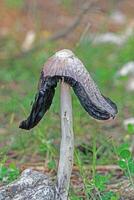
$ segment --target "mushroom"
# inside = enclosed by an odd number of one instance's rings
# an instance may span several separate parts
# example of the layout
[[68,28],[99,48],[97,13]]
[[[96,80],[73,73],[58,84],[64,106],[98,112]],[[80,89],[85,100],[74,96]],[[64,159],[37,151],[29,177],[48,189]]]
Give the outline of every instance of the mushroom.
[[27,120],[21,122],[19,127],[27,130],[31,129],[38,124],[46,112],[50,107],[55,93],[55,89],[59,81],[61,85],[61,131],[62,135],[60,151],[60,157],[58,169],[56,189],[57,195],[62,199],[66,200],[68,197],[68,193],[73,162],[74,139],[73,137],[72,114],[72,107],[70,91],[70,87],[72,87],[81,104],[86,111],[94,118],[98,120],[107,120],[111,118],[114,118],[118,111],[116,105],[108,98],[102,95],[86,69],[81,61],[76,57],[72,51],[66,49],[59,51],[53,56],[49,58],[44,67],[41,73],[38,89],[32,108],[31,112]]

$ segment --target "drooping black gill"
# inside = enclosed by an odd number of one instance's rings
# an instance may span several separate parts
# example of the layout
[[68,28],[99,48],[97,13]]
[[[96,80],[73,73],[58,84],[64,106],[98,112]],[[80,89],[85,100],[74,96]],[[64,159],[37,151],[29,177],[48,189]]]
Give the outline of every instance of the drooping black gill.
[[[39,89],[36,95],[34,103],[33,103],[31,112],[28,118],[20,123],[19,129],[20,128],[28,130],[32,128],[37,125],[42,118],[46,112],[50,107],[52,103],[53,98],[55,93],[55,89],[57,85],[58,81],[64,78],[64,82],[70,85],[73,89],[81,104],[86,111],[94,118],[100,120],[106,120],[112,117],[114,118],[115,115],[113,115],[104,109],[102,109],[101,100],[100,101],[100,107],[95,104],[86,92],[83,85],[81,83],[70,77],[65,76],[63,77],[57,76],[49,77],[45,77],[41,74]],[[105,97],[102,95],[105,100],[111,107],[115,112],[114,113],[116,114],[118,112],[115,103],[113,103],[110,99]]]
[[[86,92],[83,85],[80,82],[76,81],[73,79],[69,77],[64,77],[64,81],[70,85],[73,89],[80,102],[83,107],[89,114],[90,115],[94,118],[100,120],[107,120],[112,117],[113,117],[114,119],[115,115],[112,115],[106,111],[107,110],[101,108],[98,106],[96,106],[92,100],[93,99],[90,99],[88,94]],[[110,98],[105,97],[102,95],[105,99],[108,104],[115,110],[115,114],[117,114],[118,111],[117,108],[116,104],[109,99]],[[101,100],[100,103],[101,105]]]
[[19,129],[20,128],[24,129],[29,130],[32,128],[37,125],[42,118],[46,112],[50,107],[52,103],[53,98],[55,93],[55,89],[57,85],[58,79],[56,77],[52,78],[53,77],[47,77],[45,78],[41,77],[41,84],[39,90],[36,95],[35,98],[34,103],[33,103],[31,112],[28,118],[20,123]]

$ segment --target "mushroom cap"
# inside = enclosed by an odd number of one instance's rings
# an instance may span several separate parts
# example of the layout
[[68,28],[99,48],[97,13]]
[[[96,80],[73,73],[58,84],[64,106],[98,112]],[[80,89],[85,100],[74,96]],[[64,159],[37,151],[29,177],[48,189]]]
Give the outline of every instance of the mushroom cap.
[[27,120],[23,121],[20,125],[20,128],[29,129],[34,127],[41,119],[45,113],[51,105],[53,97],[55,92],[55,88],[59,80],[64,79],[64,82],[68,83],[73,89],[81,104],[84,108],[90,115],[96,119],[101,120],[106,120],[110,118],[114,118],[118,111],[116,105],[108,98],[103,96],[99,90],[97,86],[92,79],[89,73],[86,69],[81,61],[75,56],[73,52],[67,49],[65,49],[54,53],[56,54],[48,59],[43,68],[40,79],[38,87],[38,92],[35,99],[30,115]]
[[68,58],[75,55],[74,54],[71,50],[66,49],[62,49],[64,50],[61,50],[57,52],[56,52],[54,56],[59,57],[57,58],[61,59],[64,58],[62,59]]

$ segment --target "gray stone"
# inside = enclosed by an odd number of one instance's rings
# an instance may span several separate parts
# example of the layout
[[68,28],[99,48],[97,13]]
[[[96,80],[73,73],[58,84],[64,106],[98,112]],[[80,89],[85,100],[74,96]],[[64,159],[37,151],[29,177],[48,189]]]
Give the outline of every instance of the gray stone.
[[30,169],[25,169],[27,170],[24,170],[19,178],[15,181],[7,185],[0,188],[0,200],[54,200],[55,198],[55,187],[47,176],[41,173]]

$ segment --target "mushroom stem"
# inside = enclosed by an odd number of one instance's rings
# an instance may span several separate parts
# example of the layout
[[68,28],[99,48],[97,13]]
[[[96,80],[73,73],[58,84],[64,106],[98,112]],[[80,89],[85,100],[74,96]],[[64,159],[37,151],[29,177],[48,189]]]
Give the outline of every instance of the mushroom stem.
[[60,156],[58,169],[57,180],[57,187],[58,199],[63,200],[67,200],[68,198],[68,192],[70,183],[70,179],[71,175],[73,162],[74,146],[74,137],[73,133],[72,116],[72,104],[70,90],[70,86],[68,85],[62,80],[61,83],[61,132],[62,136],[60,150]]

